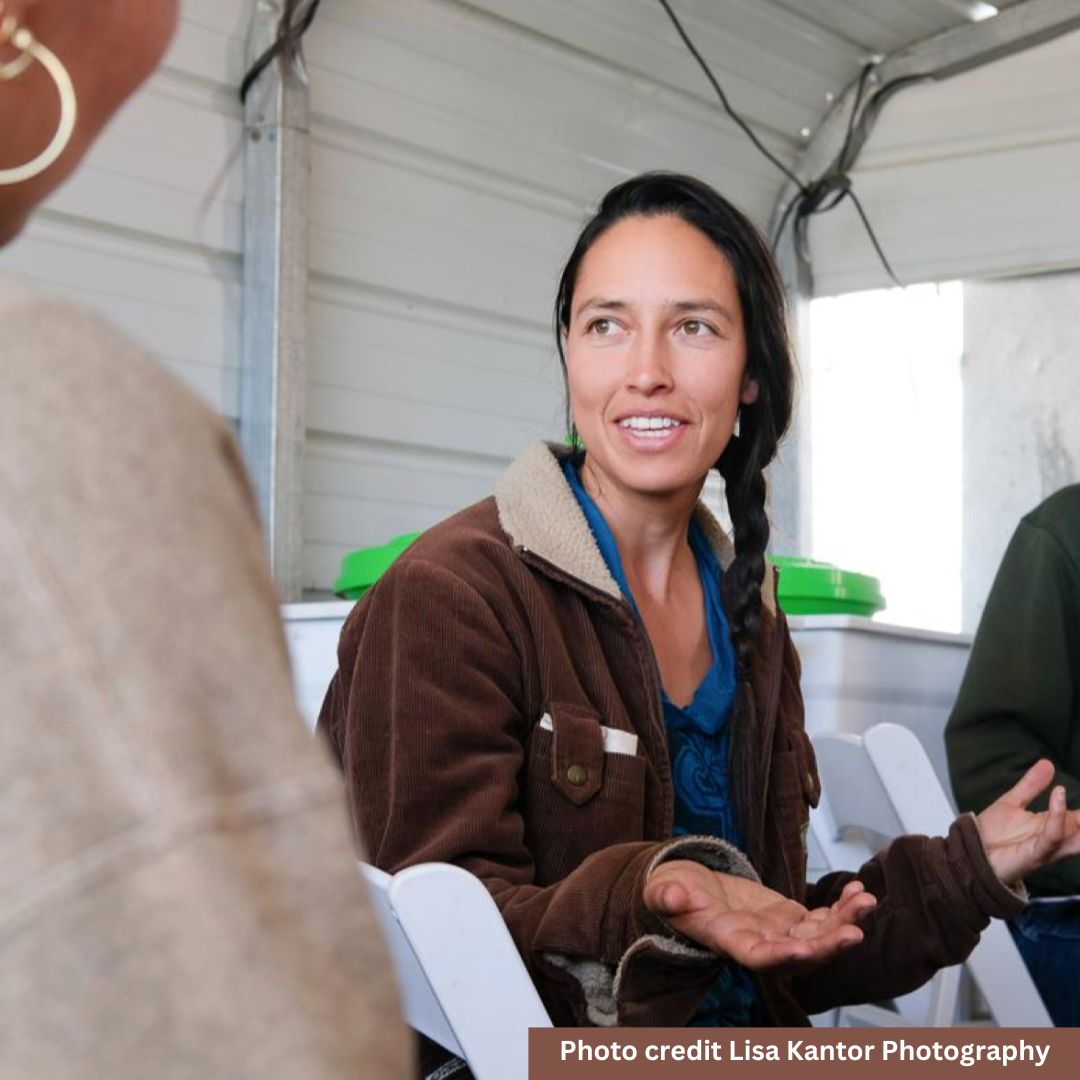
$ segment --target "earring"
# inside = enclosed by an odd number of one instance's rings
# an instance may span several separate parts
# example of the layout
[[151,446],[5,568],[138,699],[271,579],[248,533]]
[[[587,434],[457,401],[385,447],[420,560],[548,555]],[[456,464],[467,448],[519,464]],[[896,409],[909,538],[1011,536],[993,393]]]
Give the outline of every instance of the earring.
[[732,433],[733,437],[739,437],[741,434],[741,408],[736,415]]
[[9,43],[23,55],[5,64],[0,64],[0,82],[10,82],[22,75],[35,60],[42,65],[55,83],[60,101],[60,116],[57,129],[51,141],[39,155],[24,165],[0,170],[0,185],[13,185],[35,177],[54,164],[67,147],[74,131],[77,112],[76,97],[73,84],[67,69],[53,52],[38,42],[28,30],[19,26],[13,16],[3,16],[4,3],[0,0],[0,47]]

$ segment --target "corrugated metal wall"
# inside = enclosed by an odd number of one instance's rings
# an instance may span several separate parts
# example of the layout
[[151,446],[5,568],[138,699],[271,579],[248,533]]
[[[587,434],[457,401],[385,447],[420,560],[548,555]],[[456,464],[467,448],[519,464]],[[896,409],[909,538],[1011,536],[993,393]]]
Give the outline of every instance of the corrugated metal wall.
[[[307,44],[314,114],[311,345],[306,483],[305,586],[328,588],[346,551],[425,526],[487,493],[504,465],[531,439],[562,434],[562,394],[549,323],[557,274],[587,209],[610,185],[637,171],[662,165],[708,176],[764,220],[776,187],[770,167],[719,115],[700,77],[653,2],[488,0],[475,4],[428,0],[327,1]],[[770,55],[770,5],[731,4],[749,44],[738,59],[744,96],[757,101],[748,80],[794,67],[782,48]],[[794,152],[796,125],[806,121],[806,96],[823,97],[827,80],[807,75],[798,85],[781,76],[759,112],[783,117],[767,137],[784,153]]]
[[[422,527],[487,492],[500,469],[530,438],[561,435],[561,390],[548,320],[556,276],[580,220],[607,186],[643,168],[666,167],[700,173],[764,223],[779,189],[777,175],[726,117],[654,0],[325,0],[307,46],[313,86],[311,352],[306,473],[304,583],[311,591],[328,589],[344,552]],[[241,76],[251,0],[184,0],[181,33],[163,69],[114,124],[76,180],[62,189],[19,242],[0,255],[0,267],[30,276],[103,310],[148,345],[227,417],[238,410],[242,128],[235,90]],[[901,272],[915,278],[1077,262],[1080,223],[1064,200],[1080,159],[1075,37],[944,85],[906,92],[889,107],[860,167],[859,186]],[[776,153],[793,162],[803,128],[813,126],[871,49],[897,47],[960,18],[940,0],[838,5],[835,0],[681,0],[677,9],[731,95]],[[820,285],[827,291],[875,283],[877,271],[861,233],[837,213],[814,226]],[[986,228],[986,205],[1009,227]],[[1032,168],[1059,180],[1030,183]]]
[[[854,174],[856,188],[898,276],[904,283],[1050,271],[1080,266],[1080,214],[1076,213],[1080,156],[1080,32],[1073,33],[944,82],[905,89],[886,107]],[[813,221],[810,235],[814,256],[816,292],[827,295],[888,284],[850,203]]]

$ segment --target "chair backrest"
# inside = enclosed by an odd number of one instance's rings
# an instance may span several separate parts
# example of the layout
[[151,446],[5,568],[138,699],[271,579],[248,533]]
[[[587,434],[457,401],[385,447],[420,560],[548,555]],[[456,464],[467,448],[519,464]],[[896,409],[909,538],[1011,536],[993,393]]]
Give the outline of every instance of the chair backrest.
[[411,867],[392,876],[363,863],[361,869],[381,917],[403,995],[406,1019],[415,1028],[466,1061],[476,1080],[526,1080],[528,1061],[528,1028],[552,1026],[500,912],[485,887],[473,874],[450,864],[432,863]]
[[[851,869],[849,830],[858,830],[858,835],[887,841],[904,834],[944,835],[956,815],[925,750],[915,734],[898,724],[882,723],[869,729],[861,736],[837,733],[815,735],[813,740],[823,787],[823,813],[812,818],[812,825],[826,858],[835,859],[838,851],[843,863],[833,862],[834,869]],[[993,919],[965,964],[999,1026],[1052,1026],[1049,1016],[1004,923]],[[927,1010],[924,1024],[953,1024],[959,983],[956,968],[938,973],[930,993],[919,998]]]
[[847,830],[857,830],[862,836],[875,839],[874,850],[905,831],[891,801],[883,796],[882,780],[868,752],[863,736],[847,733],[831,733],[815,736],[813,741],[828,807],[839,840]]

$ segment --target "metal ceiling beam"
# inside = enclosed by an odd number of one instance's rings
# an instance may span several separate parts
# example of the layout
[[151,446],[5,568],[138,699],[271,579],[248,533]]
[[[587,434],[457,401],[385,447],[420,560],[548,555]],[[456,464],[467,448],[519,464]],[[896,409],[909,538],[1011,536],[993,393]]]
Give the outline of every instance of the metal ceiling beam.
[[[885,87],[911,85],[926,80],[940,81],[1050,40],[1080,27],[1080,0],[1024,0],[1003,10],[993,18],[966,24],[935,35],[882,59],[870,75],[871,91]],[[854,81],[834,103],[796,162],[794,172],[805,182],[811,181],[828,172],[843,144],[856,89]],[[786,181],[774,209],[769,229],[774,231],[797,190],[791,182]]]
[[[239,436],[265,525],[274,577],[286,602],[300,599],[302,588],[302,475],[306,422],[309,146],[308,83],[301,64],[280,59],[270,64],[251,87],[245,105],[245,158],[242,349]],[[285,0],[256,0],[249,33],[248,58],[250,66],[275,40]]]
[[[989,19],[964,25],[933,36],[881,60],[871,75],[871,91],[891,86],[894,90],[926,80],[943,80],[1052,39],[1080,27],[1080,0],[1025,0]],[[806,553],[810,546],[811,465],[810,410],[805,382],[797,398],[791,431],[778,458],[769,471],[770,513],[776,524],[774,550]],[[806,184],[830,172],[844,143],[857,85],[855,81],[835,102],[795,165],[794,172]],[[776,257],[788,289],[793,336],[799,353],[807,356],[808,306],[813,284],[809,268],[796,257],[790,227],[780,239]],[[783,187],[769,224],[772,236],[798,189],[789,180]],[[848,169],[869,135],[875,116],[872,112],[848,163]],[[888,92],[878,102],[879,108],[888,98]]]

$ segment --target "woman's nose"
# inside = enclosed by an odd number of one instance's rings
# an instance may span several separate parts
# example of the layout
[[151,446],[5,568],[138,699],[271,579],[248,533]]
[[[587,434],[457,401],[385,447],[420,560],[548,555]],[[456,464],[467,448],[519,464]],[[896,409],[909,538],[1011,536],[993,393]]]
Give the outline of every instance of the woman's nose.
[[627,385],[643,393],[651,393],[671,386],[671,371],[666,349],[662,341],[639,339],[631,349],[628,358]]

